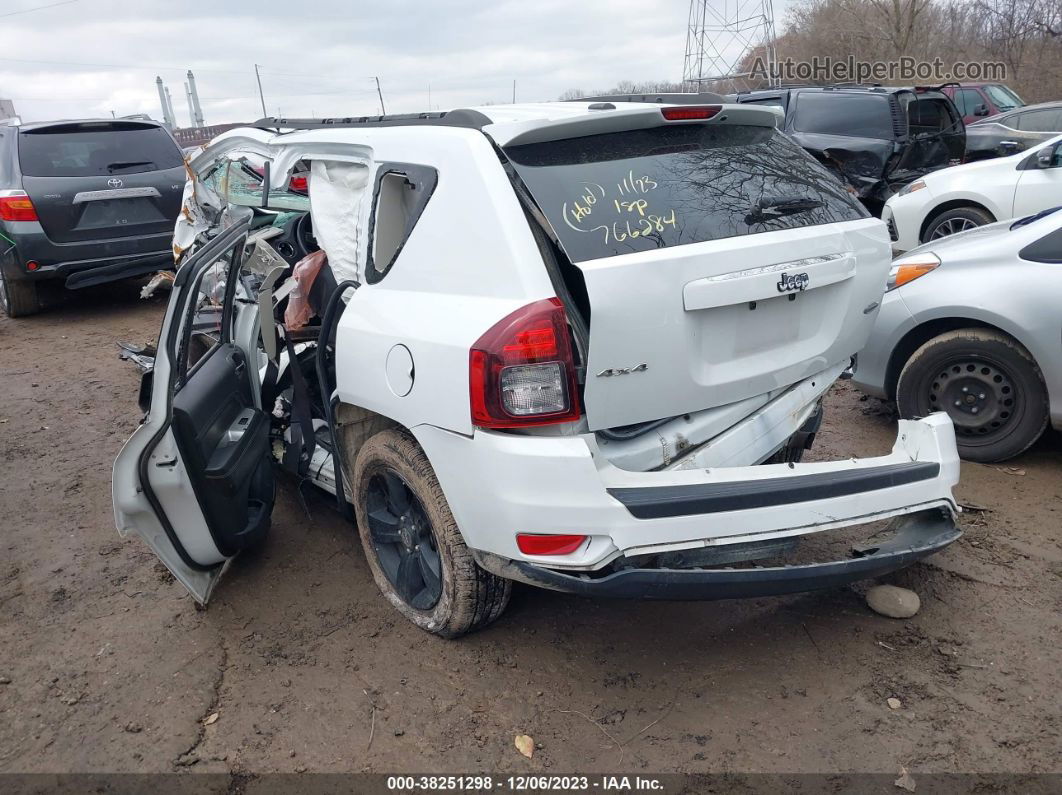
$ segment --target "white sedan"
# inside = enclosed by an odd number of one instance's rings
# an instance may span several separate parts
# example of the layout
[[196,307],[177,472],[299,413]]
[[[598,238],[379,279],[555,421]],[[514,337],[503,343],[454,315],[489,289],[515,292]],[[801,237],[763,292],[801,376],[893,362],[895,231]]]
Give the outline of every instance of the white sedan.
[[883,209],[882,218],[888,226],[895,253],[908,251],[925,242],[989,223],[1032,214],[1062,204],[1062,135],[1049,140],[1033,151],[962,165],[933,172],[910,183],[888,200]]

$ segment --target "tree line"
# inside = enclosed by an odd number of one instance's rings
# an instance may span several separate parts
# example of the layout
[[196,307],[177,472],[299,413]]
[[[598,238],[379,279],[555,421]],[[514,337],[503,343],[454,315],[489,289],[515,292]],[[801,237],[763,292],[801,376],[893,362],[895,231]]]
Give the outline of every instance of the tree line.
[[[790,9],[774,42],[777,58],[799,61],[828,56],[836,60],[852,57],[860,61],[895,61],[903,55],[922,61],[942,60],[946,66],[958,62],[994,62],[1006,65],[1006,82],[1028,103],[1062,99],[1062,0],[799,0]],[[653,93],[691,90],[690,85],[672,81],[625,81],[609,89],[584,90],[576,87],[565,92],[560,99],[611,93]],[[724,93],[737,89],[762,87],[762,80],[740,78],[702,87]],[[745,55],[742,72],[747,72],[763,48],[756,48]]]

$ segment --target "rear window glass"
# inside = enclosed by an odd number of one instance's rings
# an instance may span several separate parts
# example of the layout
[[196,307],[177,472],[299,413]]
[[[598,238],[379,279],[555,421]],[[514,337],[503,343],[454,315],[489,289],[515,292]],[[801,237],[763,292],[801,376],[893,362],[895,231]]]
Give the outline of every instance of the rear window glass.
[[80,177],[140,173],[174,168],[183,165],[183,158],[176,144],[165,129],[153,126],[109,125],[94,127],[79,125],[65,125],[34,131],[24,131],[19,136],[19,160],[21,173],[28,176]]
[[885,95],[863,94],[847,94],[835,92],[801,92],[796,98],[796,114],[793,127],[800,132],[841,135],[868,138],[893,139],[892,116],[888,99]]
[[839,181],[786,136],[770,127],[699,124],[666,126],[505,148],[508,157],[557,235],[568,258],[575,262],[658,248],[867,217],[867,213]]

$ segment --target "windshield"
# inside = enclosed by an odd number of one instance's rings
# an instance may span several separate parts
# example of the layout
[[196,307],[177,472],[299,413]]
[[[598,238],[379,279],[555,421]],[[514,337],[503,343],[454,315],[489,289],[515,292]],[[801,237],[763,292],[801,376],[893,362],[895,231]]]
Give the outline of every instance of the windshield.
[[40,130],[23,131],[19,136],[19,168],[25,176],[67,177],[106,176],[149,172],[174,168],[183,165],[183,156],[169,133],[161,127],[115,123],[54,125]]
[[573,262],[770,231],[863,218],[869,216],[841,182],[785,135],[770,127],[709,124],[675,125],[508,147],[505,152],[555,232],[566,254]]
[[1008,88],[1001,85],[987,85],[983,88],[988,96],[1001,112],[1025,105],[1024,101]]
[[[211,172],[203,177],[204,181],[225,198],[230,204],[254,207],[263,207],[265,158],[256,154],[239,155],[232,154]],[[267,208],[280,210],[309,211],[310,203],[307,191],[307,176],[304,172],[290,176],[286,190],[270,189]]]

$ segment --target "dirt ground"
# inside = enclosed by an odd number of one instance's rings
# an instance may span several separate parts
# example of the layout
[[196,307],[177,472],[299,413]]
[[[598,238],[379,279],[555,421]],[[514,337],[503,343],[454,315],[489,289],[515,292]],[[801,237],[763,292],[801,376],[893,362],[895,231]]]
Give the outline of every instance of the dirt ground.
[[[324,499],[283,479],[271,533],[263,548],[234,562],[206,611],[200,611],[141,542],[117,537],[109,492],[112,460],[138,421],[136,368],[118,359],[114,340],[155,341],[164,300],[141,301],[133,284],[80,294],[56,310],[22,320],[0,322],[0,772],[203,771],[238,774],[242,780],[277,771],[471,772],[480,771],[882,772],[1059,772],[1062,674],[1062,445],[1054,434],[1007,467],[964,464],[958,496],[985,509],[964,514],[965,537],[940,555],[892,578],[921,594],[923,610],[912,620],[890,620],[869,612],[858,589],[741,602],[667,603],[592,601],[517,586],[508,613],[488,630],[453,643],[425,635],[401,619],[378,595],[353,532]],[[815,457],[881,454],[891,446],[895,423],[880,405],[842,384],[831,395]],[[532,761],[515,752],[514,734],[529,733],[537,743]]]

